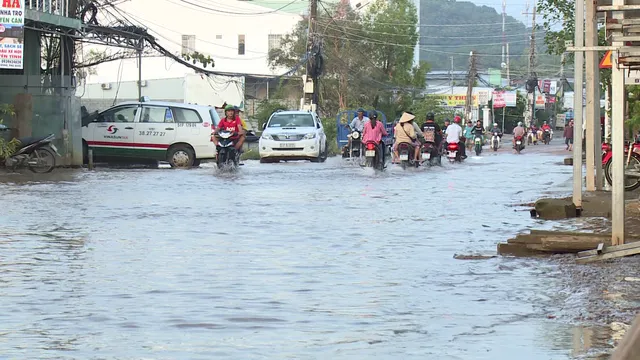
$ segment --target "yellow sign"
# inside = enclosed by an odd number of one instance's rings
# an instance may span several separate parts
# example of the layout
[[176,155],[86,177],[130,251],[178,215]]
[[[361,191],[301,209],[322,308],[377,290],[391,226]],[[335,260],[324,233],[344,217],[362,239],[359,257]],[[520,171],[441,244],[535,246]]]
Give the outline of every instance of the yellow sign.
[[610,49],[604,56],[601,60],[600,65],[599,63],[599,68],[603,69],[612,67],[612,53]]
[[[454,107],[464,107],[466,103],[466,94],[461,95],[459,94],[430,94],[429,97],[435,98],[441,101],[443,106]],[[473,94],[472,99],[472,106],[477,108],[478,104],[478,96]]]

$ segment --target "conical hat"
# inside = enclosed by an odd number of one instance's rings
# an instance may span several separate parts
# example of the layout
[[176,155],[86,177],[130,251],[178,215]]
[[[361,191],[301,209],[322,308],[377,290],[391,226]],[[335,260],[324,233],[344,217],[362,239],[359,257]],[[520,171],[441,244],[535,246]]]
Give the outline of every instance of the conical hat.
[[415,119],[415,115],[414,115],[404,112],[401,117],[399,121],[400,124],[405,123],[410,121],[414,119]]

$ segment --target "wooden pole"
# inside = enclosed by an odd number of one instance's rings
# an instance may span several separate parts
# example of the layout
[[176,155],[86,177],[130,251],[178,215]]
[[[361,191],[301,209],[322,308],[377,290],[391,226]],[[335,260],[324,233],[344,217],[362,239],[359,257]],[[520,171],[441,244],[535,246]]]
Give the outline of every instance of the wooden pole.
[[[574,92],[574,134],[573,157],[573,203],[579,210],[582,206],[582,149],[583,127],[583,81],[584,51],[575,51],[574,69],[575,73]],[[584,47],[584,0],[577,0],[575,3],[575,47]]]
[[[625,104],[625,78],[624,69],[618,66],[618,51],[612,51],[612,72],[611,76],[612,90],[611,98],[612,102],[612,242],[613,246],[624,244],[625,224],[624,225],[625,210],[624,187],[624,132]],[[619,11],[613,12],[613,18],[617,20],[621,23],[624,18],[624,14]],[[613,6],[625,6],[625,0],[613,0]],[[620,47],[624,46],[623,41],[613,41],[611,46]]]
[[627,330],[626,334],[616,348],[610,360],[635,360],[640,359],[640,315],[634,319],[631,327]]
[[[602,190],[602,168],[598,156],[601,152],[600,139],[601,135],[600,128],[600,90],[598,53],[594,51],[588,51],[586,54],[586,147],[586,191]],[[585,23],[586,29],[585,42],[585,46],[589,47],[598,45],[597,21],[596,12],[596,4],[594,0],[586,0],[586,16]]]

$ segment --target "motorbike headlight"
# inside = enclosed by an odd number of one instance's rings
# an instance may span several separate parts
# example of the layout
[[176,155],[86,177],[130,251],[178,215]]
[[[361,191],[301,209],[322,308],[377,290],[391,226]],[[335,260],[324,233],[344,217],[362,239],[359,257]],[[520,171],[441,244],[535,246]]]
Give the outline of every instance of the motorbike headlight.
[[353,132],[352,134],[352,138],[354,139],[358,139],[360,135],[358,132]]
[[316,133],[310,133],[306,135],[305,134],[304,139],[314,139],[316,137]]
[[267,134],[263,133],[261,137],[266,140],[273,140],[273,137],[269,134]]

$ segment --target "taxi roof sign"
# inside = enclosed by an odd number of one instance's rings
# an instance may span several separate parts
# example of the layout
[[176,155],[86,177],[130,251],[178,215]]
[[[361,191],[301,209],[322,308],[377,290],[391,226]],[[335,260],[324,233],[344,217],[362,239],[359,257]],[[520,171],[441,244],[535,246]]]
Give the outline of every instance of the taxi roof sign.
[[612,51],[610,50],[606,52],[606,53],[600,62],[599,67],[600,69],[611,68],[612,68]]

